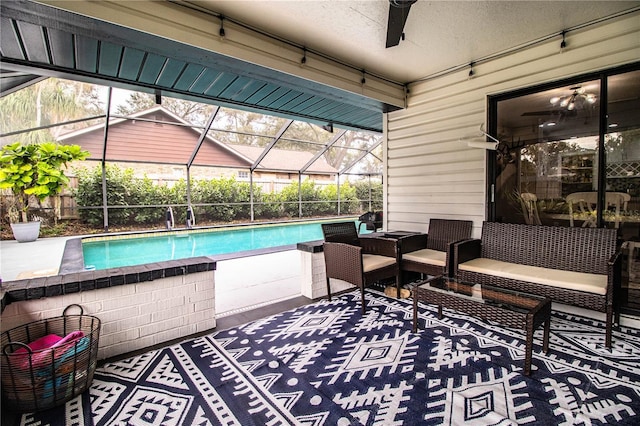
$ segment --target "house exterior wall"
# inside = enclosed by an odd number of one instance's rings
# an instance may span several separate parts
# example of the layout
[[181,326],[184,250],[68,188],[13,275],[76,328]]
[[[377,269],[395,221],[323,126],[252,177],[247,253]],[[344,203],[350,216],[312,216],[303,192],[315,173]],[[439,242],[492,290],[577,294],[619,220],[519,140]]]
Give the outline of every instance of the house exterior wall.
[[479,238],[483,221],[486,217],[486,150],[468,147],[458,139],[478,135],[479,126],[487,121],[487,96],[497,94],[635,62],[640,58],[640,16],[633,14],[609,22],[568,33],[566,37],[567,47],[560,51],[560,37],[474,66],[474,76],[470,78],[467,69],[413,84],[409,88],[407,109],[385,115],[386,138],[385,203],[387,211],[385,229],[395,230],[428,231],[429,218],[444,218],[470,220],[474,222],[473,236]]
[[[187,164],[198,142],[199,134],[189,128],[182,126],[131,119],[109,126],[107,142],[106,161],[120,161]],[[232,153],[210,143],[203,143],[195,158],[194,165],[222,165],[248,168],[250,164]],[[104,128],[64,139],[64,144],[78,144],[91,153],[90,158],[95,160],[102,159],[104,135]],[[167,121],[174,121],[170,116],[157,111],[153,117],[144,117]]]

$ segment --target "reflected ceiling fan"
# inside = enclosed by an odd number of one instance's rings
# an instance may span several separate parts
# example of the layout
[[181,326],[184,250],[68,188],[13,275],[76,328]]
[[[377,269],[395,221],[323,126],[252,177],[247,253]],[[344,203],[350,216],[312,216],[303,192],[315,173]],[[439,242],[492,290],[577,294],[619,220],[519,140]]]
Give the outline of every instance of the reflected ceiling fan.
[[575,86],[570,88],[571,94],[564,96],[554,96],[549,101],[552,107],[550,110],[535,111],[525,112],[520,116],[541,116],[556,117],[560,120],[569,117],[573,117],[577,116],[578,109],[585,109],[588,105],[592,105],[596,103],[597,99],[596,95],[591,93],[587,93],[585,89],[580,86]]
[[418,1],[416,0],[389,0],[389,9],[386,44],[386,48],[396,46],[400,43],[400,39],[404,40],[404,28],[411,6]]

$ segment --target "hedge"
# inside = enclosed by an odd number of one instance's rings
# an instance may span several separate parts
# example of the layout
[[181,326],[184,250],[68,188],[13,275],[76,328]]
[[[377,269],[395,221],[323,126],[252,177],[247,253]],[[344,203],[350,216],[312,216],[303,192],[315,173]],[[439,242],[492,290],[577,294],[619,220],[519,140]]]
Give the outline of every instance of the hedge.
[[[132,168],[124,169],[109,163],[105,168],[106,178],[108,214],[109,224],[114,226],[140,224],[155,225],[164,224],[166,207],[126,207],[131,206],[173,206],[175,223],[186,222],[186,180],[180,180],[171,186],[155,184],[148,177],[136,178]],[[338,214],[337,185],[317,185],[310,179],[302,181],[300,202],[297,182],[292,182],[279,192],[263,193],[260,187],[253,187],[254,215],[256,219],[298,218],[301,205],[303,218]],[[250,220],[251,189],[249,183],[237,181],[233,178],[218,178],[209,180],[192,180],[191,191],[191,202],[198,223]],[[102,170],[100,166],[91,169],[77,170],[78,186],[74,193],[81,221],[96,226],[103,225],[102,192]],[[363,180],[353,184],[346,182],[340,185],[340,214],[356,214],[369,209],[369,184]],[[372,210],[380,210],[382,202],[382,184],[372,184]]]

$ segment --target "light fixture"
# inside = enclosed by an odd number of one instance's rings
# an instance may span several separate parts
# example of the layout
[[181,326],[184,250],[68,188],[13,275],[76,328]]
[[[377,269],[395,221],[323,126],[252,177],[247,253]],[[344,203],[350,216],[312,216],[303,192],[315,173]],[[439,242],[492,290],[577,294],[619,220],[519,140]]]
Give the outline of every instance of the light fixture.
[[550,127],[555,126],[557,123],[554,121],[547,121],[538,125],[539,128]]
[[220,24],[219,35],[221,38],[225,37],[224,23],[224,19],[225,19],[223,15],[220,15]]
[[475,73],[474,72],[473,67],[474,63],[472,61],[469,65],[470,69],[468,74],[469,78],[473,77]]
[[362,70],[362,76],[361,83],[363,86],[366,82],[365,74],[365,70]]
[[595,94],[585,92],[585,89],[580,86],[576,86],[569,89],[574,91],[571,95],[560,97],[555,96],[550,99],[550,103],[555,106],[557,105],[570,111],[574,110],[577,107],[582,107],[585,103],[590,104],[594,104],[597,99]]
[[567,44],[565,39],[566,31],[562,31],[562,40],[560,46],[561,50],[562,49],[566,48]]
[[302,65],[306,64],[307,59],[306,56],[306,48],[303,48],[303,57],[301,59],[301,63]]

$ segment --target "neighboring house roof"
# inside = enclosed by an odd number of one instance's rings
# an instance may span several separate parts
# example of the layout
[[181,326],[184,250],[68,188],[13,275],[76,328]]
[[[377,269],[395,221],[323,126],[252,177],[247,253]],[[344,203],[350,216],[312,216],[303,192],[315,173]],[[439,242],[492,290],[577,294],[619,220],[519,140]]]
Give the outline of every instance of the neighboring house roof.
[[[257,169],[299,171],[313,158],[314,154],[307,151],[298,151],[277,149],[273,148],[263,159]],[[254,161],[258,159],[263,152],[265,148],[245,145],[240,145],[232,144],[228,146]],[[328,164],[322,155],[309,168],[306,172],[311,173],[328,173],[333,174],[338,173],[336,169]]]
[[[129,119],[118,118],[110,121],[105,159],[109,161],[124,161],[169,164],[187,164],[194,152],[200,135],[199,129],[194,129],[191,125],[160,106],[131,115]],[[225,145],[211,138],[207,138],[196,155],[193,164],[198,165],[239,167],[246,168],[252,164],[251,160],[230,149]],[[88,128],[68,133],[59,137],[58,141],[69,144],[77,144],[91,153],[89,159],[102,159],[104,135],[104,122]],[[136,120],[136,118],[157,120],[161,122],[154,122],[143,120]],[[164,123],[179,123],[179,126]]]
[[[201,131],[161,106],[158,106],[133,114],[126,118],[115,118],[110,121],[105,159],[109,161],[123,161],[171,164],[187,164],[196,147]],[[249,168],[261,155],[265,148],[239,145],[227,145],[214,138],[207,136],[194,160],[193,165]],[[91,153],[89,159],[102,159],[104,132],[104,122],[100,124],[67,133],[59,137],[58,141],[69,144],[77,144]],[[259,165],[258,169],[292,171],[297,171],[304,167],[313,156],[311,152],[272,149]],[[336,169],[328,165],[324,159],[320,157],[308,171],[319,173],[337,173]],[[178,126],[163,123],[177,123],[182,125]],[[151,119],[159,122],[145,121]]]

